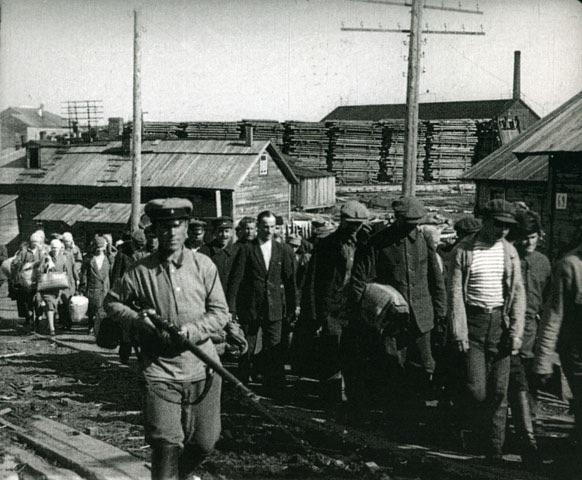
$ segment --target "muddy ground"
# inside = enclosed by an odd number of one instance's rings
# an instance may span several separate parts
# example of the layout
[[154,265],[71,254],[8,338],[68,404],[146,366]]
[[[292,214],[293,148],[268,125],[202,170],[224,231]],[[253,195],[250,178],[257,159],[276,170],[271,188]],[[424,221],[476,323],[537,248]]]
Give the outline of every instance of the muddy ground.
[[[307,448],[303,451],[286,433],[241,401],[239,394],[227,385],[223,393],[223,433],[216,450],[202,465],[200,474],[204,480],[227,479],[376,479],[429,480],[494,478],[511,479],[565,478],[568,424],[561,430],[545,432],[539,441],[553,462],[534,469],[524,469],[517,456],[507,457],[512,461],[502,468],[485,466],[481,458],[474,458],[462,449],[461,436],[452,429],[436,406],[429,406],[420,414],[405,419],[386,411],[379,405],[362,418],[336,417],[320,409],[315,383],[289,375],[287,394],[281,399],[271,401],[272,410],[294,436],[304,441]],[[147,461],[151,450],[144,442],[141,412],[141,389],[135,364],[125,368],[112,364],[98,354],[75,350],[23,333],[14,313],[12,303],[2,299],[0,312],[0,356],[7,353],[24,353],[0,360],[0,409],[12,408],[5,418],[13,423],[24,424],[31,415],[39,414],[63,423],[110,443]],[[93,342],[79,325],[70,342],[81,349]],[[568,409],[557,400],[543,405],[546,415],[564,415]],[[0,429],[0,439],[4,444],[14,441],[7,428]]]

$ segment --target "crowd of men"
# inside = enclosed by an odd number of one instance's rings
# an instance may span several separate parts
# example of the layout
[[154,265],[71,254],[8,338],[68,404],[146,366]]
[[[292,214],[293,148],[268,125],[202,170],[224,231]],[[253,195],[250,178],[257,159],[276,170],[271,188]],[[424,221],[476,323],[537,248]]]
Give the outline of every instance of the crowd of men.
[[[212,241],[205,243],[207,224],[191,217],[192,203],[182,199],[155,199],[145,206],[151,224],[145,231],[139,230],[115,248],[108,236],[97,236],[86,255],[82,255],[69,233],[53,235],[48,246],[42,231],[35,232],[12,261],[11,291],[29,328],[37,328],[39,317],[45,318],[50,335],[55,333],[55,314],[65,329],[72,327],[65,308],[72,295],[81,291],[89,300],[89,329],[100,315],[113,319],[121,328],[120,356],[126,361],[135,348],[144,374],[146,439],[152,445],[152,478],[188,478],[219,438],[221,380],[205,364],[158,329],[152,319],[162,317],[217,361],[225,330],[238,321],[249,345],[239,360],[237,375],[244,383],[260,383],[268,396],[286,395],[285,363],[290,363],[297,374],[319,379],[321,404],[334,411],[345,410],[356,416],[380,400],[406,421],[434,398],[452,411],[460,429],[472,430],[477,446],[490,462],[502,462],[509,405],[524,464],[539,465],[542,460],[535,438],[536,392],[550,377],[556,350],[572,391],[576,426],[574,438],[578,454],[582,446],[582,243],[555,264],[552,272],[548,258],[536,248],[543,235],[539,214],[503,200],[491,200],[477,217],[463,217],[454,224],[455,236],[440,242],[441,229],[425,223],[428,214],[418,198],[404,197],[393,201],[394,222],[370,224],[366,206],[350,200],[341,207],[338,227],[320,226],[309,240],[284,231],[282,218],[267,210],[255,218],[245,217],[234,227],[232,219],[223,217],[212,221]],[[23,280],[30,268],[37,272],[59,271],[68,276],[67,288],[35,290],[36,272],[28,283]]]

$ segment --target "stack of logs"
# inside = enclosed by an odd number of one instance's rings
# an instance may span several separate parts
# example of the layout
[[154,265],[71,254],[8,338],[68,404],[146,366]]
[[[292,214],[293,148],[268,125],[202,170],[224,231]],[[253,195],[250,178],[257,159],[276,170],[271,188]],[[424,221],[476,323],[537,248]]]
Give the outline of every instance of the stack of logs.
[[465,119],[463,120],[439,120],[426,122],[428,127],[426,134],[425,180],[452,180],[460,178],[465,171],[472,166],[477,142],[477,129],[475,120]]
[[[386,181],[398,182],[402,181],[403,175],[404,143],[404,120],[381,120],[383,127],[383,144],[380,165],[379,180]],[[426,133],[426,126],[424,122],[419,122],[417,148],[417,180],[423,180],[425,174],[424,169]]]
[[327,129],[325,123],[311,122],[302,122],[290,121],[284,123],[283,148],[283,152],[293,158],[294,165],[320,170],[328,170],[327,157],[328,159],[329,139]]
[[326,123],[329,135],[328,168],[335,173],[337,178],[343,183],[366,183],[377,182],[379,173],[381,152],[383,144],[383,125],[377,122],[351,121],[331,121]]
[[239,140],[241,136],[241,132],[239,126],[239,122],[185,122],[180,124],[180,138],[195,139],[220,140]]
[[278,147],[283,147],[284,124],[273,120],[243,120],[240,126],[242,135],[244,135],[244,129],[249,126],[253,128],[253,139],[258,140],[265,141],[269,140]]

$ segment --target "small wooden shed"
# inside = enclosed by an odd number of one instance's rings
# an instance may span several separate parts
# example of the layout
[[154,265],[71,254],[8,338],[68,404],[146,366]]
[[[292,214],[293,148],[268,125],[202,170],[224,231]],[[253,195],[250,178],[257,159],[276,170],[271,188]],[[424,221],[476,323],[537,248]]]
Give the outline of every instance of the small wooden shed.
[[315,210],[329,208],[335,206],[336,200],[336,184],[335,173],[310,169],[302,167],[298,167],[291,164],[291,167],[298,179],[299,183],[292,185],[292,204],[295,209],[306,210]]

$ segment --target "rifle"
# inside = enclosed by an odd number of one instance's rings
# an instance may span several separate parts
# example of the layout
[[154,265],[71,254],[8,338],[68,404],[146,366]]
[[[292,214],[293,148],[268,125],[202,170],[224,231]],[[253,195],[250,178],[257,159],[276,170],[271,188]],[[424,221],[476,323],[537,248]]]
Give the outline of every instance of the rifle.
[[260,402],[260,397],[245,385],[235,376],[218,362],[207,354],[193,342],[182,335],[178,327],[162,319],[159,315],[148,312],[147,316],[158,330],[168,333],[171,339],[177,347],[182,348],[191,352],[205,364],[220,375],[225,381],[233,385],[246,401],[271,422],[277,426],[300,448],[303,453],[307,453],[308,449],[305,442],[297,437],[290,431],[271,413],[267,407]]

